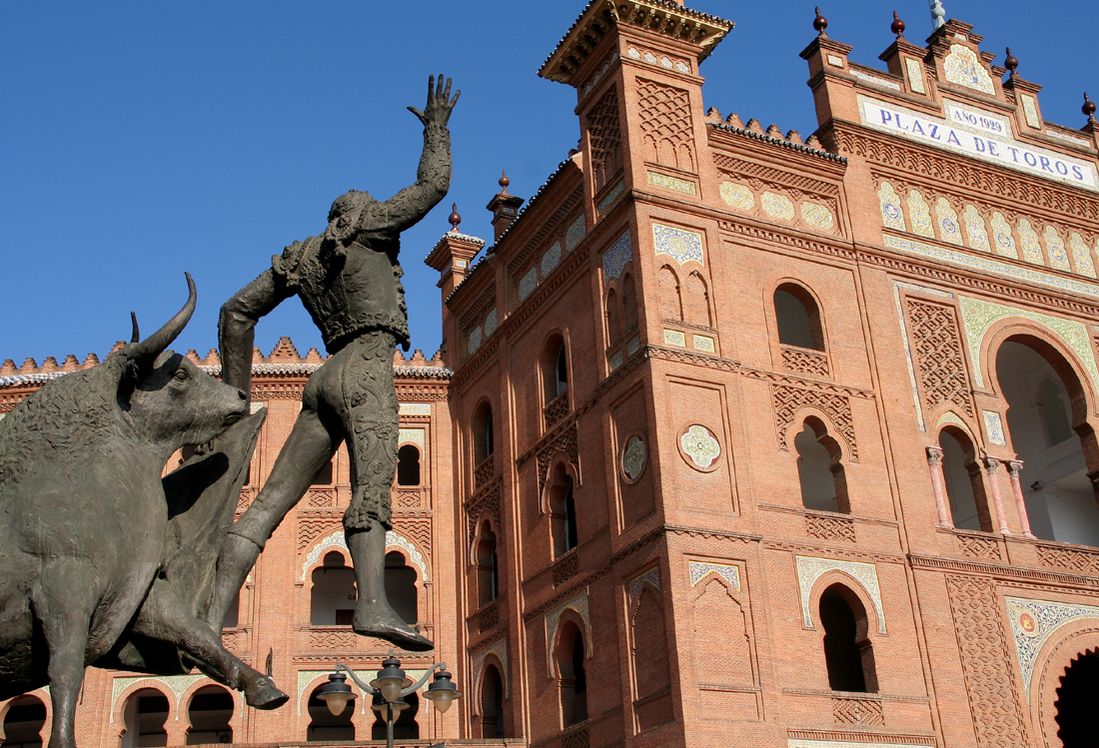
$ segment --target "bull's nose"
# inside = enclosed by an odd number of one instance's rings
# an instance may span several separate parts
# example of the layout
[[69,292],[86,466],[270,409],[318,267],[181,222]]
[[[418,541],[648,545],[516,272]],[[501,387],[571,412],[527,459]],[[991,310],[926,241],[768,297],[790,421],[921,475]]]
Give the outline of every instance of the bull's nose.
[[240,400],[244,401],[248,399],[247,398],[244,392],[238,389],[237,388],[237,393]]

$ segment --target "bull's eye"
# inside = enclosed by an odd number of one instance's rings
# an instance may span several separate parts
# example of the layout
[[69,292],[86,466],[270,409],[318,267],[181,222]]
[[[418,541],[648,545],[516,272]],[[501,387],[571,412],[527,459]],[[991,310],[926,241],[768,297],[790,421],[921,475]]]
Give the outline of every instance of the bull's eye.
[[181,382],[187,380],[189,376],[185,369],[177,369],[173,376],[174,380]]

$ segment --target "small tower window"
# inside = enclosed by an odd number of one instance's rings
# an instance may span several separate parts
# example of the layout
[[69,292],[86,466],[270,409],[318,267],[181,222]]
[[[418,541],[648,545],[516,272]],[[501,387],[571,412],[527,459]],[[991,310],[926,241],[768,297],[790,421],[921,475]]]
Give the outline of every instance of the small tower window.
[[778,287],[774,294],[774,304],[780,344],[823,351],[825,347],[819,309],[813,297],[801,286],[788,283]]
[[398,451],[397,476],[397,485],[402,486],[418,486],[421,482],[420,450],[415,445],[407,444],[400,447]]

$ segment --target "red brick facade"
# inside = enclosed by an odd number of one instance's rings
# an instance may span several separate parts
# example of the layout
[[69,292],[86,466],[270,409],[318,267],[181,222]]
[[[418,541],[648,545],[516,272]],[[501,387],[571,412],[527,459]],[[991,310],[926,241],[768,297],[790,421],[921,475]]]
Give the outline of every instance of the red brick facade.
[[[543,66],[542,77],[576,87],[582,148],[563,162],[518,216],[506,188],[492,202],[496,240],[476,264],[483,242],[452,230],[427,257],[440,274],[446,349],[441,358],[396,361],[403,443],[417,446],[423,462],[418,486],[396,486],[393,550],[415,575],[417,617],[454,671],[466,696],[444,718],[423,707],[415,718],[423,739],[505,739],[534,748],[695,747],[1059,746],[1092,725],[1099,639],[1099,518],[1093,484],[1099,474],[1099,280],[1099,122],[1075,131],[1043,120],[1036,85],[995,64],[969,25],[950,20],[920,47],[899,36],[883,54],[886,72],[853,63],[848,46],[821,33],[804,50],[820,128],[809,138],[703,109],[699,66],[730,24],[666,0],[591,3]],[[336,660],[369,671],[387,647],[355,638],[347,626],[310,623],[311,579],[339,547],[339,514],[349,489],[342,455],[331,485],[316,486],[275,535],[242,594],[239,624],[225,634],[234,651],[270,670],[296,701],[276,712],[232,711],[235,743],[301,742],[310,739],[307,697]],[[125,674],[90,672],[81,707],[83,745],[116,745],[128,696],[148,684],[168,697],[168,743],[183,743],[189,699],[202,678],[139,680]],[[304,378],[320,358],[298,355],[287,341],[256,363],[253,398],[271,409],[251,471],[258,486],[292,424]],[[6,365],[0,407],[8,409],[56,365]],[[358,703],[355,741],[369,738],[369,716]],[[432,660],[409,656],[405,667],[422,670]]]

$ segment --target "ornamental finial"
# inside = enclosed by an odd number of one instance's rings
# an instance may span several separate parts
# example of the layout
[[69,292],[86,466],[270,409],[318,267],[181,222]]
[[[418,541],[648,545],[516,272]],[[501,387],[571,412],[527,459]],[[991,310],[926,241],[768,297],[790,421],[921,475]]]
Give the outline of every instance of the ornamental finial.
[[1006,55],[1004,63],[1005,68],[1009,71],[1011,77],[1014,78],[1016,75],[1016,70],[1019,64],[1018,58],[1012,54],[1010,47],[1006,48]]
[[452,212],[448,219],[451,226],[451,231],[457,232],[457,231],[462,219],[458,212],[456,203],[452,203]]
[[906,25],[899,15],[898,11],[893,10],[893,20],[890,27],[891,31],[895,34],[898,39],[903,38],[903,34],[905,30]]
[[1095,102],[1091,100],[1087,93],[1084,91],[1084,103],[1081,108],[1081,110],[1088,118],[1089,122],[1094,122],[1095,118],[1094,116],[1097,109]]
[[826,37],[826,29],[828,25],[828,20],[822,14],[820,7],[815,7],[815,17],[813,21],[813,28],[817,31],[819,36]]
[[933,29],[936,30],[945,25],[945,21],[946,11],[941,0],[930,0],[930,9],[933,25]]
[[498,181],[498,185],[500,186],[501,190],[500,195],[508,195],[508,189],[507,189],[510,184],[510,180],[506,174],[506,170],[502,170],[502,175]]

